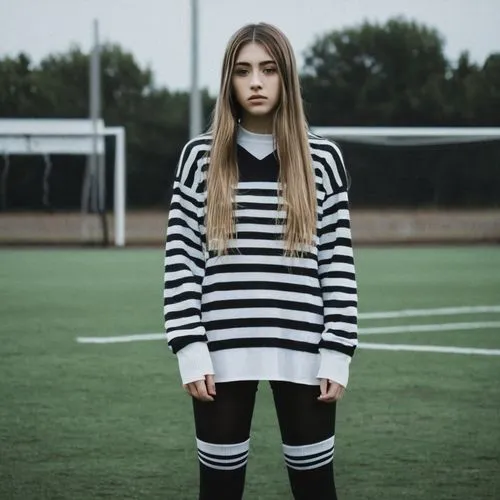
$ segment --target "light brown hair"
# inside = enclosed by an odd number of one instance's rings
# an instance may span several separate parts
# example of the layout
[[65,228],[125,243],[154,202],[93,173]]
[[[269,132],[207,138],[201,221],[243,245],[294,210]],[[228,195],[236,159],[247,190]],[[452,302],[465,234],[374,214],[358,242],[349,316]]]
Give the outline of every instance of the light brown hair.
[[286,36],[277,28],[268,24],[260,23],[246,25],[237,31],[228,43],[223,60],[220,89],[215,108],[211,127],[212,141],[207,174],[207,211],[206,216],[207,242],[211,250],[215,250],[220,255],[226,253],[229,240],[236,236],[233,205],[238,178],[237,151],[236,137],[241,110],[233,94],[232,80],[236,59],[241,49],[248,43],[258,43],[268,52],[276,64],[281,84],[280,100],[275,112],[273,123],[273,133],[280,167],[279,182],[282,188],[282,208],[286,214],[284,234],[285,248],[288,255],[299,255],[302,249],[312,243],[316,232],[316,187],[307,134],[307,125],[304,113],[296,62],[292,47]]

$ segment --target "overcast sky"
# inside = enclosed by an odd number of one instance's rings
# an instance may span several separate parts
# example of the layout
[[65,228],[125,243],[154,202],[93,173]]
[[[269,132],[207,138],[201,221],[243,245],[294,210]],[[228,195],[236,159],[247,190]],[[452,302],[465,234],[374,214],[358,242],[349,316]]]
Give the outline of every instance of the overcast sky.
[[[316,36],[334,29],[340,29],[358,24],[364,20],[383,22],[396,15],[402,15],[434,27],[446,38],[446,56],[454,60],[462,50],[468,50],[475,61],[482,62],[490,52],[500,52],[500,0],[199,0],[200,26],[200,84],[208,87],[213,95],[217,91],[221,60],[227,40],[236,29],[249,22],[265,21],[275,24],[285,32],[292,42],[300,65],[304,50],[313,43]],[[155,74],[157,84],[173,89],[188,89],[190,80],[190,0],[0,0],[0,56],[14,55],[24,50],[37,61],[50,53],[66,51],[73,44],[78,44],[85,52],[89,49],[92,37],[92,19],[97,18],[100,24],[101,40],[115,42],[133,53],[141,66],[150,66]]]

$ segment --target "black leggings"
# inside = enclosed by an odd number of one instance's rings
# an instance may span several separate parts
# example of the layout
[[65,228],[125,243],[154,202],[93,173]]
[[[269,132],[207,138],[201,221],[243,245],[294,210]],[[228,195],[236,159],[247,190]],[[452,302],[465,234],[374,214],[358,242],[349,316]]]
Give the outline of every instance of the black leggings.
[[[318,386],[272,381],[271,386],[282,439],[284,456],[293,496],[297,500],[332,500],[337,498],[335,488],[333,469],[333,459],[336,405],[316,401],[320,393]],[[217,383],[215,402],[201,402],[193,398],[193,403],[200,469],[200,500],[241,500],[243,495],[251,425],[258,383],[257,381]]]

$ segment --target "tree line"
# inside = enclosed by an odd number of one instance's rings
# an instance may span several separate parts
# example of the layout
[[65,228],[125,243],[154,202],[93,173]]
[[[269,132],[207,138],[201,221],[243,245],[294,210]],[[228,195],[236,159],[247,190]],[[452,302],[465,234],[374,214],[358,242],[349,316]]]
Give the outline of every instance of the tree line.
[[[382,24],[366,23],[318,36],[305,51],[301,77],[306,112],[310,125],[322,126],[500,126],[500,53],[492,53],[482,62],[473,61],[465,50],[454,62],[445,57],[445,40],[436,30],[405,18],[394,18]],[[132,54],[117,44],[105,44],[101,50],[103,119],[108,126],[125,126],[127,134],[127,200],[130,207],[166,207],[180,150],[188,138],[189,94],[184,91],[172,91],[155,83],[152,69],[141,66]],[[353,181],[351,198],[354,206],[458,206],[497,205],[500,188],[500,152],[498,143],[483,143],[464,146],[404,147],[394,149],[347,143],[342,145]],[[88,89],[89,55],[74,45],[67,52],[48,56],[36,64],[24,53],[0,59],[0,118],[84,118],[89,116]],[[7,187],[10,209],[37,208],[41,206],[41,188],[44,166],[42,158],[9,157],[10,167]],[[62,156],[54,158],[50,183],[52,209],[78,208],[85,158]],[[107,163],[107,201],[111,207],[112,188],[113,146],[110,142]],[[207,125],[216,99],[206,89],[202,92],[203,114]]]

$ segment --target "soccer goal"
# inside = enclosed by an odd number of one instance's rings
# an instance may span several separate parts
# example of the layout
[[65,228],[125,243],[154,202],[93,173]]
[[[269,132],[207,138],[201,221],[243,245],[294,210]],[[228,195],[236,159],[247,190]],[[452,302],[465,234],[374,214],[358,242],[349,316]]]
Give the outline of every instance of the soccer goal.
[[[1,199],[0,226],[0,242],[6,243],[19,242],[30,243],[30,230],[33,242],[38,242],[36,232],[46,233],[47,239],[40,242],[65,243],[108,241],[105,194],[105,169],[106,137],[114,137],[113,218],[112,239],[116,247],[125,246],[126,163],[125,146],[125,131],[123,127],[106,127],[102,120],[93,121],[88,119],[0,119],[0,156],[3,161],[0,177],[0,195]],[[9,212],[9,178],[14,167],[14,157],[26,155],[43,157],[43,171],[41,193],[43,206],[48,206],[51,192],[51,179],[54,157],[60,155],[81,156],[87,160],[81,185],[80,214],[70,213],[63,214],[49,211],[28,214],[21,211]],[[96,215],[101,219],[100,229],[96,228]],[[29,221],[24,230],[22,224]]]
[[350,179],[350,197],[352,205],[354,233],[358,241],[369,243],[479,243],[500,243],[500,127],[317,127],[310,127],[313,133],[333,140],[341,147]]

